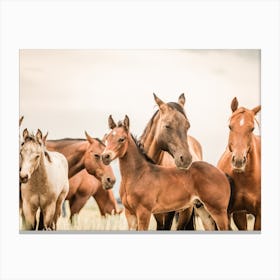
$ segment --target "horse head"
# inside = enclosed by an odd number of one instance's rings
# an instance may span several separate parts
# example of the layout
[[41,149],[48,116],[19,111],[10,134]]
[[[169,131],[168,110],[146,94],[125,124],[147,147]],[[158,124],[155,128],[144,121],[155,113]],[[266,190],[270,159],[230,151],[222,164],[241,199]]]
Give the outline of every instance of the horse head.
[[106,148],[103,153],[102,156],[102,161],[106,164],[108,165],[112,161],[117,158],[121,158],[125,155],[127,148],[128,144],[127,137],[128,139],[129,129],[129,120],[128,116],[125,116],[125,118],[123,122],[119,122],[117,126],[110,114],[108,120],[109,128],[111,129],[110,133],[106,136]]
[[23,134],[23,143],[21,144],[20,153],[20,182],[23,183],[27,183],[33,173],[38,167],[40,163],[41,158],[43,155],[44,149],[44,145],[43,141],[42,132],[38,128],[36,135],[30,134],[27,129],[24,129]]
[[154,94],[154,98],[159,108],[158,112],[159,116],[157,124],[157,128],[154,135],[155,139],[161,150],[168,152],[174,159],[177,167],[182,168],[188,168],[192,161],[192,157],[190,153],[188,144],[187,139],[187,135],[190,125],[183,108],[185,101],[184,94],[180,95],[177,103],[173,102],[165,103]]
[[252,109],[252,110],[241,107],[238,108],[238,101],[236,97],[231,102],[232,117],[231,115],[230,119],[229,128],[230,129],[229,134],[228,147],[231,153],[232,153],[231,162],[233,169],[237,172],[244,172],[248,159],[248,155],[251,149],[254,127],[255,129],[255,117],[257,113],[261,110],[261,106],[258,106]]
[[89,144],[88,148],[85,154],[84,160],[84,164],[86,169],[89,173],[93,175],[101,181],[104,188],[105,189],[111,189],[114,185],[116,181],[116,179],[111,166],[107,165],[104,164],[101,159],[101,156],[105,148],[105,147],[104,143],[100,140],[96,138],[92,138],[87,132],[85,132],[86,138]]

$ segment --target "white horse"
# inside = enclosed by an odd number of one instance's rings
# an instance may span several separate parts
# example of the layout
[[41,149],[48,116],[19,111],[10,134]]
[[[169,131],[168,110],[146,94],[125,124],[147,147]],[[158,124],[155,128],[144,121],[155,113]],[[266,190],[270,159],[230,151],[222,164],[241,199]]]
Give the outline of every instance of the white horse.
[[22,204],[22,211],[23,225],[26,230],[36,230],[36,214],[38,209],[40,209],[43,220],[41,220],[43,229],[48,230],[56,229],[57,221],[61,213],[62,204],[69,190],[68,173],[68,164],[66,158],[61,154],[57,152],[50,152],[46,150],[45,145],[46,137],[42,138],[42,132],[38,129],[36,136],[30,134],[26,128],[23,132],[23,142],[20,149],[21,164],[20,171],[21,192]]

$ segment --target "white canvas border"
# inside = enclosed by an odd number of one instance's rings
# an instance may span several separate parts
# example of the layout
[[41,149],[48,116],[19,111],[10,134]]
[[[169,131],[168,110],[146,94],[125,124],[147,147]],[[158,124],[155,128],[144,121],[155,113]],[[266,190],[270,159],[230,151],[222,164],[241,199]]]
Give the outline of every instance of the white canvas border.
[[[192,279],[279,279],[279,100],[279,1],[180,1],[176,2],[162,1],[143,2],[113,1],[2,1],[1,8],[1,189],[0,194],[1,206],[1,279],[8,279]],[[65,235],[22,235],[18,234],[17,187],[17,160],[18,130],[18,50],[23,48],[69,48],[73,49],[108,48],[186,48],[191,49],[220,48],[254,48],[262,50],[262,118],[263,168],[263,218],[262,233],[255,235],[153,235]]]

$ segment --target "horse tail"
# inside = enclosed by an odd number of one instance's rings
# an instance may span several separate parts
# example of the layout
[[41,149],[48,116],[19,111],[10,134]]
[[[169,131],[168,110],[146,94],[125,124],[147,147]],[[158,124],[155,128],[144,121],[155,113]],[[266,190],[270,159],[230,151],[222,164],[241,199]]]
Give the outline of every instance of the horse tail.
[[225,174],[229,182],[230,186],[230,198],[228,206],[228,213],[232,207],[233,203],[233,195],[235,187],[235,185],[234,181],[232,177],[226,173]]

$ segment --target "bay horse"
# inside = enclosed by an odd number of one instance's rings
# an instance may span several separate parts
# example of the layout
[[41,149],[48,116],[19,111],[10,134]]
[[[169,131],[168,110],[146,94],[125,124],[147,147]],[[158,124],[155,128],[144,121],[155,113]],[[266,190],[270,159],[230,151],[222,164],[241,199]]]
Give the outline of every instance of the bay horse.
[[251,110],[244,107],[238,107],[238,101],[236,97],[234,97],[231,103],[232,114],[229,121],[229,133],[228,144],[226,150],[221,157],[217,166],[232,178],[235,186],[233,190],[232,200],[233,202],[230,208],[230,212],[233,213],[233,218],[236,225],[240,230],[247,230],[247,224],[246,213],[254,215],[255,219],[254,230],[261,230],[261,137],[256,135],[253,133],[255,126],[255,116],[261,109],[260,105]]
[[[153,93],[155,101],[159,108],[148,123],[140,139],[140,141],[147,155],[156,163],[163,166],[176,166],[180,168],[188,168],[192,161],[202,161],[202,148],[198,140],[188,134],[189,127],[191,126],[184,110],[185,100],[185,96],[184,93],[179,96],[178,102],[173,102],[165,103]],[[188,229],[194,229],[192,216],[193,208],[191,207],[179,212],[179,219],[178,221],[177,230]],[[157,230],[170,230],[175,212],[173,210],[172,212],[159,214],[154,215],[157,223]],[[204,207],[200,207],[197,211],[202,215]],[[204,226],[208,228],[204,221]],[[206,217],[202,220],[205,221]]]
[[62,204],[69,190],[68,173],[68,164],[66,159],[62,154],[55,152],[50,152],[46,150],[42,136],[42,132],[38,129],[35,136],[29,133],[26,128],[23,132],[23,142],[20,149],[21,166],[20,173],[22,208],[23,225],[26,230],[36,230],[36,215],[38,208],[41,211],[43,219],[42,223],[45,230],[56,230],[57,221],[61,213]]
[[119,162],[121,176],[120,191],[120,196],[124,207],[129,229],[148,230],[151,214],[163,213],[185,209],[189,207],[198,200],[203,204],[216,223],[219,230],[229,230],[229,221],[227,211],[230,195],[230,188],[229,183],[224,173],[215,167],[205,162],[200,161],[192,163],[189,169],[180,169],[176,167],[166,167],[155,164],[148,160],[139,147],[136,140],[132,136],[129,131],[129,119],[126,115],[123,122],[116,124],[111,116],[109,116],[108,123],[111,130],[106,139],[106,147],[102,155],[102,159],[105,164],[110,164],[111,161],[118,158]]
[[101,216],[105,216],[107,214],[119,214],[123,211],[118,208],[117,203],[112,191],[110,187],[106,186],[104,187],[100,181],[95,177],[91,175],[84,169],[69,179],[69,190],[66,200],[69,200],[70,210],[70,219],[73,224],[73,218],[75,214],[78,214],[83,207],[91,196],[94,198],[97,203]]

